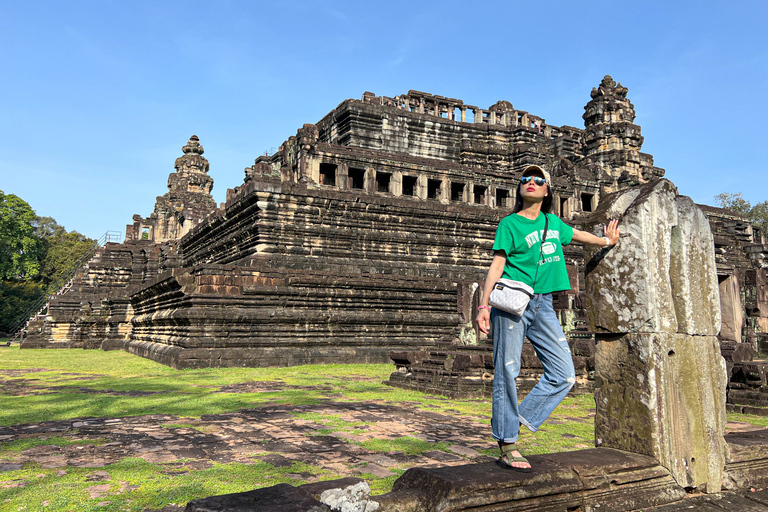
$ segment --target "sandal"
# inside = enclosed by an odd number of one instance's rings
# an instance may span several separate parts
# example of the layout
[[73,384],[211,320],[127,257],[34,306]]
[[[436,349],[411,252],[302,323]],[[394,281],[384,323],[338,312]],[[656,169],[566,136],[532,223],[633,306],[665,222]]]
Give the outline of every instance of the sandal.
[[[499,440],[499,447],[502,454],[496,462],[497,465],[503,469],[512,470],[524,473],[528,473],[531,472],[530,462],[524,456],[512,456],[511,452],[516,451],[517,448],[515,443],[504,445]],[[515,463],[524,463],[529,464],[529,467],[519,467],[513,466],[508,462]],[[503,460],[506,456],[507,461]]]

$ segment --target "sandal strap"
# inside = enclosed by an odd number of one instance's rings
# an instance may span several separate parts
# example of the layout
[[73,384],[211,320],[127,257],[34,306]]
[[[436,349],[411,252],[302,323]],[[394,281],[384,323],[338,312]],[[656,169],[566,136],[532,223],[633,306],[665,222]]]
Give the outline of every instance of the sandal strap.
[[511,452],[518,450],[517,447],[516,443],[512,443],[510,444],[502,445],[501,443],[499,446],[502,454],[505,455],[509,454]]

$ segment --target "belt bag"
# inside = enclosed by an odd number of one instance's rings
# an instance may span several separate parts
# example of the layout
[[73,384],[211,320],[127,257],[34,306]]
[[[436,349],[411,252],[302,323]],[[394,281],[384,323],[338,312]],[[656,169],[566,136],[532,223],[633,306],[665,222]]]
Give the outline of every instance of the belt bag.
[[494,286],[489,298],[489,302],[491,306],[512,314],[516,316],[522,316],[525,311],[534,291],[532,287],[522,282],[504,278],[501,278]]

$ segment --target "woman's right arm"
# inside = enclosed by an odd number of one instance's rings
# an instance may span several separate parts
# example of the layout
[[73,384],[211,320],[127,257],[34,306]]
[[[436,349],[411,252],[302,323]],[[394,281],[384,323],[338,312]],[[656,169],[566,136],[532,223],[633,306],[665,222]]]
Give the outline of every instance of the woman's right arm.
[[488,334],[490,325],[490,311],[487,307],[489,306],[489,298],[494,286],[503,274],[504,268],[506,261],[506,255],[504,251],[495,251],[493,260],[490,266],[485,282],[481,303],[482,309],[479,310],[476,320],[480,329],[483,333]]

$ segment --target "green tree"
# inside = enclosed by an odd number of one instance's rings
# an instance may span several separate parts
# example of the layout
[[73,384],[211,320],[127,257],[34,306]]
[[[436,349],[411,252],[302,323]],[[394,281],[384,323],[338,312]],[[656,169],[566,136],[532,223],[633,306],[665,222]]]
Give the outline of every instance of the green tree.
[[57,291],[72,270],[96,248],[96,242],[77,232],[69,232],[51,217],[38,217],[29,205],[17,196],[0,191],[0,332],[7,331],[47,292],[52,293]]
[[715,200],[722,207],[744,216],[751,220],[754,226],[758,228],[764,233],[768,233],[768,201],[764,201],[757,204],[753,207],[750,202],[744,199],[741,193],[722,193],[715,196]]
[[[94,249],[96,244],[94,240],[74,231],[68,233],[62,228],[63,232],[53,236],[45,240],[46,247],[44,256],[40,263],[40,273],[44,284],[49,285],[60,286],[62,278],[86,255],[91,253]],[[56,292],[52,288],[49,292]]]
[[45,292],[41,283],[30,281],[16,282],[18,281],[6,281],[0,280],[0,333],[15,334],[10,332],[16,322],[22,319],[27,320],[23,317],[36,302],[44,296]]
[[55,219],[51,217],[37,217],[33,223],[33,228],[34,226],[36,236],[42,240],[47,240],[67,233],[65,228],[57,223]]
[[764,201],[757,204],[752,208],[751,212],[751,217],[755,225],[761,229],[763,233],[768,234],[768,201]]
[[8,279],[25,280],[37,277],[39,273],[40,240],[35,234],[35,229],[33,224],[37,218],[30,205],[14,194],[6,194],[0,190],[0,279]]

